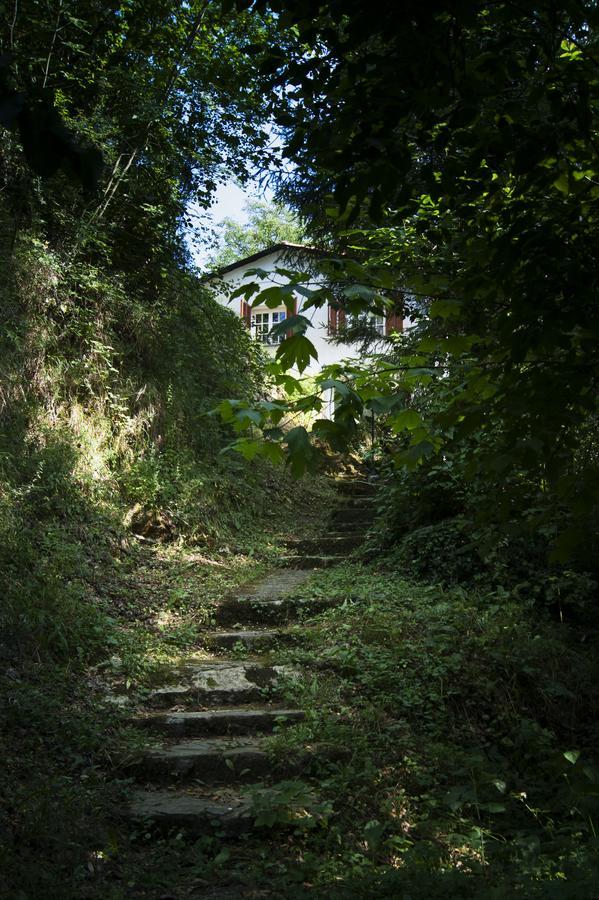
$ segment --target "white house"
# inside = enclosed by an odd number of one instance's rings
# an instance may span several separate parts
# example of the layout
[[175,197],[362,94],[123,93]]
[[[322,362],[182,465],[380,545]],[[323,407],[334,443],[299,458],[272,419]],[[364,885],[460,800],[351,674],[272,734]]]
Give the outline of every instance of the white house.
[[[252,306],[241,297],[229,297],[235,290],[245,284],[256,283],[260,285],[260,290],[290,282],[285,276],[280,276],[274,271],[278,267],[303,271],[308,263],[324,253],[314,248],[283,242],[268,247],[261,251],[222,268],[207,280],[220,304],[228,307],[244,320],[255,338],[274,352],[283,338],[274,336],[270,333],[273,326],[284,320],[288,314],[287,307],[283,304],[273,309],[263,305]],[[304,309],[305,299],[296,293],[294,297],[294,312],[304,314],[312,323],[306,334],[316,348],[318,359],[304,373],[313,376],[322,366],[357,357],[356,345],[332,340],[339,332],[343,333],[345,314],[343,310],[331,305],[317,309],[312,308]],[[401,315],[393,314],[386,317],[369,315],[370,325],[383,337],[404,329],[404,321]],[[323,276],[314,275],[311,283],[305,285],[309,288],[323,287]],[[255,269],[263,270],[266,274],[257,275],[247,274]]]

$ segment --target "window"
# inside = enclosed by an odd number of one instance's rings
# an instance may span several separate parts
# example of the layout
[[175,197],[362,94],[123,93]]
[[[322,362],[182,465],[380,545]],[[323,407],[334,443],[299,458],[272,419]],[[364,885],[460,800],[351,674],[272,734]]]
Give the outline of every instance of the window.
[[369,324],[379,335],[384,336],[385,332],[385,320],[383,316],[376,315],[372,314],[374,315],[369,315],[368,320]]
[[276,345],[281,343],[285,335],[280,335],[274,336],[270,335],[271,328],[285,320],[287,316],[285,311],[276,311],[274,312],[260,312],[252,314],[251,322],[251,326],[254,337],[261,343],[269,345]]
[[372,313],[362,313],[359,315],[354,315],[348,314],[346,318],[346,324],[349,329],[360,327],[364,328],[366,326],[377,333],[381,336],[385,336],[385,317],[381,315],[377,315]]

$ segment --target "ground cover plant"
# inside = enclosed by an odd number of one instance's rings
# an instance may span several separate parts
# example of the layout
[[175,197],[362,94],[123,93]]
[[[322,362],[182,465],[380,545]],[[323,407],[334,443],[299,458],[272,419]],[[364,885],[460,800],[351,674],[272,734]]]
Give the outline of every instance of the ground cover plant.
[[[203,636],[210,625],[214,605],[237,586],[270,571],[284,549],[285,538],[297,529],[307,534],[316,526],[330,489],[325,481],[292,491],[290,479],[277,472],[264,472],[259,490],[236,522],[202,520],[215,529],[211,543],[183,540],[140,544],[124,527],[113,536],[116,546],[100,540],[99,528],[107,522],[88,523],[85,532],[78,521],[76,538],[64,525],[53,527],[48,559],[57,570],[51,572],[33,565],[29,577],[47,588],[19,621],[19,640],[11,646],[3,644],[0,692],[3,702],[1,747],[3,759],[1,834],[3,889],[10,898],[125,896],[118,885],[103,876],[108,863],[114,860],[124,880],[147,885],[148,862],[137,861],[142,837],[124,826],[119,815],[131,781],[130,764],[138,757],[145,740],[130,724],[131,709],[188,652],[202,653]],[[162,853],[171,854],[171,879],[180,879],[181,843],[160,843],[154,857],[157,884],[162,884],[165,863]],[[206,877],[223,846],[216,836],[193,863]],[[14,547],[10,570],[18,573],[20,590],[31,589],[22,576],[23,549]],[[37,534],[31,528],[18,534],[33,544]]]
[[314,577],[302,594],[341,602],[309,623],[304,643],[289,658],[306,665],[311,674],[290,692],[308,711],[308,721],[275,737],[277,752],[290,752],[297,741],[327,741],[345,751],[346,760],[322,772],[315,783],[319,798],[332,804],[326,826],[299,839],[300,850],[291,869],[317,893],[351,897],[378,896],[548,897],[593,897],[597,875],[596,830],[599,778],[596,755],[597,725],[596,653],[598,637],[557,622],[522,599],[406,579],[383,559],[371,564],[352,563]]
[[[599,455],[597,451],[597,7],[591,2],[382,3],[257,0],[54,4],[0,4],[0,672],[2,780],[0,786],[0,889],[10,900],[158,898],[169,889],[193,895],[223,883],[226,868],[251,890],[289,896],[597,897],[597,628]],[[234,586],[275,566],[288,535],[316,535],[332,493],[316,473],[328,442],[341,469],[349,448],[361,448],[365,414],[377,427],[368,458],[379,481],[378,516],[362,559],[312,579],[308,594],[339,605],[301,624],[281,658],[305,665],[308,676],[289,681],[288,694],[306,709],[306,721],[271,740],[273,759],[320,741],[334,751],[326,764],[269,792],[254,788],[254,821],[270,830],[232,846],[218,832],[199,839],[123,829],[117,814],[140,743],[113,698],[139,696],[190,647],[201,651],[214,604]],[[368,364],[332,367],[299,386],[290,368],[313,358],[305,317],[289,317],[272,367],[236,317],[212,301],[192,264],[190,246],[205,241],[195,215],[210,204],[219,181],[268,173],[285,207],[253,206],[254,235],[229,223],[215,264],[270,240],[307,238],[322,245],[327,283],[319,292],[306,287],[314,272],[286,272],[299,297],[358,319],[370,312],[411,318],[412,330],[387,340]],[[336,397],[333,419],[321,419],[323,391]],[[291,477],[313,470],[300,487]],[[226,453],[232,440],[244,459]]]

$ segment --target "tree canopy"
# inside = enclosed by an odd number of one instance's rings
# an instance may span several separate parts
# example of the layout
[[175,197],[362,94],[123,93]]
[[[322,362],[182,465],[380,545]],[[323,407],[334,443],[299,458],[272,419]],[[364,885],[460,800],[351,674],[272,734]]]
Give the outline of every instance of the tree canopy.
[[[469,462],[495,484],[520,471],[571,510],[571,526],[560,537],[571,549],[580,539],[597,498],[596,458],[581,449],[596,412],[599,359],[597,352],[597,106],[599,99],[599,58],[596,5],[589,3],[442,3],[401,6],[303,2],[270,5],[283,35],[261,64],[279,98],[270,110],[283,132],[292,173],[279,189],[319,226],[337,235],[346,255],[327,265],[357,283],[344,293],[350,311],[391,304],[394,289],[401,289],[407,309],[427,310],[409,350],[344,376],[353,393],[340,396],[336,424],[316,426],[342,440],[353,433],[364,405],[397,413],[388,423],[400,438],[396,461],[415,465],[478,433],[484,440]],[[420,414],[402,409],[433,379],[440,403]],[[316,306],[327,300],[324,290],[311,298]],[[294,362],[281,346],[281,358]]]
[[[599,590],[597,272],[599,50],[596,2],[330,0],[0,0],[0,641],[0,856],[6,897],[59,899],[179,896],[290,896],[596,900],[598,789],[597,594]],[[310,252],[285,252],[279,290],[243,284],[237,296],[291,313],[274,324],[276,360],[252,336],[250,309],[240,304],[241,317],[216,302],[191,262],[194,211],[209,208],[219,183],[255,176],[276,190],[276,202],[250,204],[248,225],[225,220],[216,267],[274,243],[310,240]],[[347,315],[316,317],[342,340],[377,335],[368,357],[302,377],[316,353],[308,330],[311,308],[327,304]],[[132,826],[121,817],[135,777],[148,788],[149,815]],[[368,328],[369,313],[411,316],[405,334]],[[163,755],[145,727],[169,730]],[[224,700],[265,703],[205,712]],[[181,704],[182,715],[158,714],[156,703]]]
[[210,268],[220,268],[259,251],[279,242],[302,243],[305,239],[305,232],[297,216],[291,209],[280,203],[256,200],[250,200],[243,206],[248,221],[241,222],[231,217],[224,218],[217,229],[217,247],[210,257],[208,264]]

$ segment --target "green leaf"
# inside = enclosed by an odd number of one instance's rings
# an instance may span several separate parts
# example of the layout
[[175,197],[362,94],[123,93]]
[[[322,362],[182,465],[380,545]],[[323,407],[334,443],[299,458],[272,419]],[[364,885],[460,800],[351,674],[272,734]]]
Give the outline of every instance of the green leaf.
[[285,285],[274,285],[260,291],[252,302],[252,308],[263,304],[268,308],[273,309],[283,305],[290,306],[294,300],[294,284],[287,284]]
[[404,401],[403,397],[391,395],[379,395],[368,398],[364,404],[365,408],[370,410],[376,414],[388,414],[398,407],[398,405],[403,405]]
[[349,299],[358,299],[370,303],[380,298],[379,294],[372,288],[362,284],[356,284],[343,288],[342,294]]
[[571,750],[564,752],[563,757],[569,762],[573,765],[577,762],[580,756],[580,751],[576,750]]
[[275,338],[286,335],[289,331],[293,335],[300,334],[304,334],[311,324],[310,320],[306,316],[298,315],[291,316],[273,326],[270,331],[270,335]]
[[319,454],[312,445],[307,430],[302,426],[296,426],[287,433],[285,442],[288,449],[288,457],[292,475],[297,478],[301,476],[307,469],[314,467],[319,458]]
[[395,433],[405,430],[413,430],[423,425],[423,421],[419,413],[413,409],[405,409],[393,415],[389,420],[389,425]]
[[259,283],[253,282],[241,286],[232,291],[228,296],[228,300],[230,301],[239,297],[244,297],[245,300],[249,300],[253,294],[259,291],[260,287]]
[[265,441],[262,445],[261,455],[270,461],[274,465],[278,465],[284,462],[285,458],[285,453],[283,448],[280,443],[276,443],[272,441]]
[[558,178],[553,182],[553,186],[559,191],[565,195],[568,195],[570,191],[570,186],[568,174],[567,172],[560,174]]
[[250,461],[262,454],[262,449],[263,443],[260,439],[240,438],[226,447],[221,453],[222,453],[232,450],[241,454],[246,460]]
[[284,369],[289,369],[295,366],[301,374],[309,364],[311,359],[318,360],[318,354],[312,342],[302,334],[297,334],[285,339],[279,346],[276,355],[276,359]]
[[505,804],[493,802],[490,802],[485,804],[480,804],[481,808],[487,811],[492,814],[504,813],[506,810]]
[[430,313],[431,317],[449,318],[459,316],[462,309],[462,303],[457,300],[437,300],[432,303],[430,307]]

